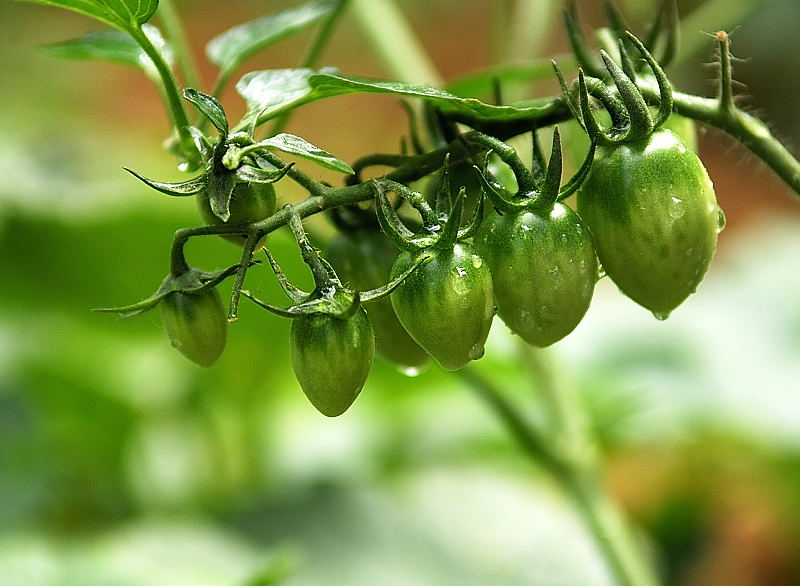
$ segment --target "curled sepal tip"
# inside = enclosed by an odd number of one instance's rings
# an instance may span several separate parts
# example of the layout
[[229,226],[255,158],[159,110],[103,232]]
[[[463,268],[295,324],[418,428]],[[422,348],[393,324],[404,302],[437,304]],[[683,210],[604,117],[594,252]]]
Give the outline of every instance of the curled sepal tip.
[[373,182],[373,188],[376,205],[376,213],[380,227],[389,239],[400,249],[411,252],[418,250],[423,244],[420,238],[419,238],[403,224],[394,208],[389,201],[384,189],[379,182]]
[[123,168],[148,186],[162,193],[172,196],[188,196],[195,195],[208,187],[208,178],[205,173],[183,182],[173,183],[161,182],[152,180],[128,168]]
[[561,143],[559,129],[555,127],[553,133],[550,159],[547,165],[545,175],[541,185],[538,201],[548,205],[554,204],[559,194],[559,188],[561,180],[563,167]]
[[598,142],[598,138],[596,134],[595,136],[591,138],[590,148],[580,168],[575,174],[559,191],[557,200],[562,201],[574,193],[581,185],[588,175],[592,165]]
[[632,141],[644,138],[653,132],[653,121],[648,107],[637,86],[613,60],[605,51],[600,50],[601,57],[619,92],[620,98],[630,117],[630,125],[628,131],[620,137],[620,140]]
[[[595,135],[601,143],[610,144],[636,141],[645,138],[664,123],[672,112],[673,102],[671,86],[665,74],[646,47],[631,32],[626,32],[624,36],[642,55],[646,63],[650,66],[659,88],[659,109],[655,121],[634,79],[635,73],[631,65],[627,64],[624,71],[605,51],[601,51],[601,56],[608,72],[612,78],[619,97],[612,94],[600,80],[586,77],[579,69],[578,88],[581,116],[584,128],[592,139]],[[599,100],[605,107],[612,119],[612,127],[607,130],[601,128],[590,111],[589,100],[590,94]],[[623,48],[623,55],[627,55]]]
[[186,88],[183,93],[183,97],[194,105],[200,112],[204,116],[211,122],[221,135],[227,135],[229,126],[225,112],[221,104],[216,98],[212,96],[191,88]]
[[276,182],[285,176],[295,163],[292,162],[278,169],[265,169],[250,165],[242,165],[236,169],[235,173],[238,180],[243,183],[253,183],[268,184]]
[[120,318],[128,318],[140,314],[153,308],[157,305],[168,295],[174,292],[190,294],[198,294],[213,288],[226,278],[236,272],[239,267],[238,263],[221,271],[211,272],[206,272],[199,269],[191,268],[179,275],[167,275],[154,294],[147,298],[134,304],[108,308],[95,308],[91,311],[119,314]]
[[360,298],[362,302],[367,302],[379,300],[389,295],[409,276],[423,264],[432,257],[429,255],[420,255],[410,267],[394,278],[385,285],[381,287],[361,293],[356,293]]
[[490,179],[486,169],[481,169],[477,166],[473,166],[480,180],[483,193],[481,199],[488,197],[495,209],[501,214],[513,212],[524,208],[524,204],[512,201],[509,199],[513,194],[507,193],[504,187]]
[[625,36],[637,49],[641,54],[652,71],[659,88],[660,101],[659,108],[656,118],[653,124],[655,130],[659,128],[667,119],[671,115],[673,107],[673,102],[672,87],[663,69],[655,59],[651,53],[634,34],[628,31]]
[[298,288],[289,281],[277,262],[266,247],[261,247],[267,257],[274,274],[275,274],[284,293],[294,302],[298,302],[305,298],[307,298],[310,294]]
[[466,194],[465,189],[463,186],[457,194],[449,211],[449,213],[438,237],[432,246],[437,248],[446,250],[452,248],[458,240],[460,224],[461,222]]
[[[482,223],[484,217],[485,201],[486,196],[483,187],[481,187],[477,202],[471,218],[466,227],[458,231],[458,240],[464,240],[473,237]],[[463,186],[461,189],[464,190]]]

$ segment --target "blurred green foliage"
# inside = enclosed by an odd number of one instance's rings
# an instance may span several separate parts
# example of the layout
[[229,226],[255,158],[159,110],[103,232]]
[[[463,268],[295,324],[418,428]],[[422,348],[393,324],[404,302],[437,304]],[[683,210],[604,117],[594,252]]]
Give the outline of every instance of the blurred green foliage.
[[[0,91],[0,356],[0,585],[196,585],[611,584],[602,562],[571,507],[536,467],[523,459],[508,435],[461,379],[434,368],[412,379],[380,360],[352,410],[337,420],[325,419],[309,406],[290,372],[287,322],[245,303],[221,362],[211,369],[197,368],[168,346],[157,311],[126,321],[90,312],[90,308],[127,303],[148,296],[166,272],[168,246],[175,229],[198,223],[192,201],[154,195],[120,169],[123,164],[159,177],[175,173],[158,146],[165,130],[156,95],[131,73],[106,65],[54,62],[37,55],[32,45],[61,40],[89,29],[81,18],[8,2],[0,4],[0,64],[5,72]],[[602,280],[585,322],[550,354],[563,376],[578,388],[611,463],[609,480],[645,531],[671,583],[784,584],[800,583],[800,275],[795,269],[800,216],[761,213],[759,221],[722,234],[722,252],[701,289],[665,323],[657,322]],[[514,340],[496,320],[485,357],[476,367],[499,382],[527,416],[539,418],[541,409]],[[189,259],[210,271],[229,265],[237,249],[219,239],[191,243]],[[289,234],[270,235],[271,248],[291,277],[309,282]],[[284,301],[267,269],[251,271],[249,286],[262,298]],[[799,83],[762,62],[760,73],[770,83]],[[354,129],[347,141],[386,129]],[[214,22],[199,16],[198,30],[210,29]]]

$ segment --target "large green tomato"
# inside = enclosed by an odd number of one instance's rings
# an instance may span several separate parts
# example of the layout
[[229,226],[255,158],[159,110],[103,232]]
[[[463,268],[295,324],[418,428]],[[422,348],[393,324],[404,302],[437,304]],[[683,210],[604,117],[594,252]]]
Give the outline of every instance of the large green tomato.
[[291,331],[291,355],[294,373],[302,389],[311,403],[324,415],[334,417],[343,414],[354,401],[363,387],[371,369],[375,348],[373,331],[365,311],[360,306],[352,317],[342,318],[320,313],[301,316],[293,319]]
[[[329,244],[324,255],[336,271],[340,279],[354,291],[368,291],[382,286],[390,280],[391,267],[400,252],[382,232],[365,229],[349,233],[340,233]],[[383,298],[364,304],[374,331],[377,352],[385,358],[403,367],[410,368],[419,368],[429,361],[429,356],[408,334],[398,320],[389,298]]]
[[598,273],[597,258],[589,231],[575,212],[562,203],[556,203],[548,212],[522,211],[501,215],[492,213],[484,220],[475,239],[475,247],[488,264],[491,271],[497,313],[510,329],[530,344],[542,347],[552,344],[570,333],[582,319],[589,307]]
[[163,323],[167,334],[173,346],[188,358],[201,366],[210,366],[218,359],[224,350],[227,334],[227,319],[220,294],[214,287],[195,294],[179,292],[173,292],[164,297],[160,303]]
[[670,130],[658,130],[642,141],[598,147],[589,175],[578,193],[577,211],[590,227],[600,261],[608,275],[626,295],[652,312],[660,319],[664,319],[696,289],[704,277],[713,256],[723,216],[717,203],[712,184],[699,158]]
[[405,279],[391,295],[392,305],[401,323],[412,338],[447,370],[459,369],[470,361],[482,358],[493,316],[493,304],[492,281],[488,266],[469,244],[457,243],[452,248],[440,249],[433,247],[414,253],[404,252],[399,255],[392,269],[392,279],[411,268],[420,254],[432,256]]
[[[217,225],[228,224],[232,225],[256,222],[271,216],[276,210],[276,195],[273,185],[268,183],[242,183],[235,186],[231,195],[229,211],[230,215],[227,221],[223,221],[213,213],[208,192],[204,190],[196,195],[198,210],[203,221],[208,225]],[[246,242],[246,235],[230,234],[221,237],[241,247]]]

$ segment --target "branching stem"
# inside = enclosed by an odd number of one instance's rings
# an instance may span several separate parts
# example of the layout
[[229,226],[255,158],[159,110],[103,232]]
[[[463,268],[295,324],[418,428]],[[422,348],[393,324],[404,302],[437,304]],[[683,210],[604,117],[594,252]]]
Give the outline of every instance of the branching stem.
[[624,586],[655,586],[659,583],[623,515],[607,491],[601,478],[599,458],[579,404],[570,391],[555,375],[547,365],[541,350],[528,348],[525,352],[526,363],[537,381],[537,386],[552,411],[547,425],[538,426],[520,415],[518,407],[499,389],[475,370],[468,366],[457,372],[500,418],[526,454],[547,471],[573,501],[607,562],[617,585]]

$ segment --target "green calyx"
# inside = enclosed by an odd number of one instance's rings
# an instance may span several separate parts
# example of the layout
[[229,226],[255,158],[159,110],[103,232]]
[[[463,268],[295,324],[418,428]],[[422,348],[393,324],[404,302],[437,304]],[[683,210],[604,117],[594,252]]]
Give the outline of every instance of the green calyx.
[[[562,87],[564,98],[573,114],[593,140],[597,140],[601,144],[614,144],[635,142],[648,137],[666,121],[672,113],[673,105],[672,88],[662,68],[645,45],[629,31],[625,31],[619,42],[618,48],[621,64],[617,64],[606,51],[601,50],[600,54],[606,71],[613,83],[613,88],[597,77],[585,75],[583,69],[579,69],[577,88],[570,91],[555,62],[553,64]],[[629,56],[626,42],[638,51],[651,71],[658,87],[659,97],[659,107],[654,121],[643,95],[637,85],[637,72]],[[612,126],[606,129],[602,128],[591,113],[590,96],[601,102],[611,117]]]
[[302,258],[311,271],[315,284],[314,291],[306,292],[296,287],[290,282],[268,250],[263,249],[278,280],[285,294],[292,300],[293,304],[286,308],[277,307],[257,299],[249,291],[241,291],[244,295],[262,307],[282,317],[294,318],[316,314],[323,314],[339,319],[348,320],[358,312],[361,303],[380,299],[389,295],[410,274],[429,257],[423,256],[408,270],[383,286],[364,292],[353,291],[344,286],[331,265],[312,247],[302,226],[302,220],[295,211],[290,217],[290,226],[300,247]]
[[[205,171],[200,175],[184,182],[168,183],[151,180],[129,169],[127,170],[150,187],[171,196],[190,196],[206,191],[208,195],[212,212],[223,222],[227,221],[231,215],[230,207],[232,194],[237,185],[250,183],[269,184],[277,182],[290,170],[293,164],[288,164],[281,168],[276,168],[260,157],[252,158],[258,153],[250,151],[247,156],[242,155],[241,132],[227,137],[222,135],[214,146],[205,152],[206,160]],[[236,165],[231,168],[231,160],[235,160]],[[230,153],[235,153],[239,156],[234,158]]]
[[532,133],[533,149],[532,171],[527,169],[513,148],[498,139],[477,132],[466,135],[465,139],[472,143],[479,144],[497,154],[514,172],[519,188],[513,194],[497,182],[491,179],[486,170],[477,169],[487,195],[496,209],[502,213],[510,213],[528,210],[542,210],[552,208],[555,203],[564,199],[577,190],[589,172],[594,155],[596,144],[594,139],[582,165],[573,177],[562,188],[562,153],[560,136],[557,126],[553,133],[550,161],[545,165],[535,129]]
[[192,295],[203,293],[212,289],[226,278],[236,272],[239,267],[238,263],[221,271],[209,272],[189,267],[179,274],[170,274],[166,276],[154,294],[143,300],[133,304],[108,308],[97,308],[92,311],[111,313],[117,313],[123,318],[133,317],[151,309],[158,305],[163,299],[172,293],[182,293]]
[[[471,237],[477,229],[483,217],[484,203],[483,193],[480,195],[472,217],[466,227],[460,228],[466,194],[464,188],[460,188],[455,198],[451,197],[448,170],[449,157],[445,157],[441,172],[440,188],[437,194],[435,210],[430,207],[422,194],[413,191],[402,184],[387,180],[378,180],[373,183],[378,221],[383,231],[396,246],[402,250],[410,252],[417,252],[428,249],[439,249],[448,250],[459,241]],[[394,207],[388,200],[386,191],[392,191],[408,201],[419,212],[423,222],[423,228],[415,233],[408,229],[399,217]]]

